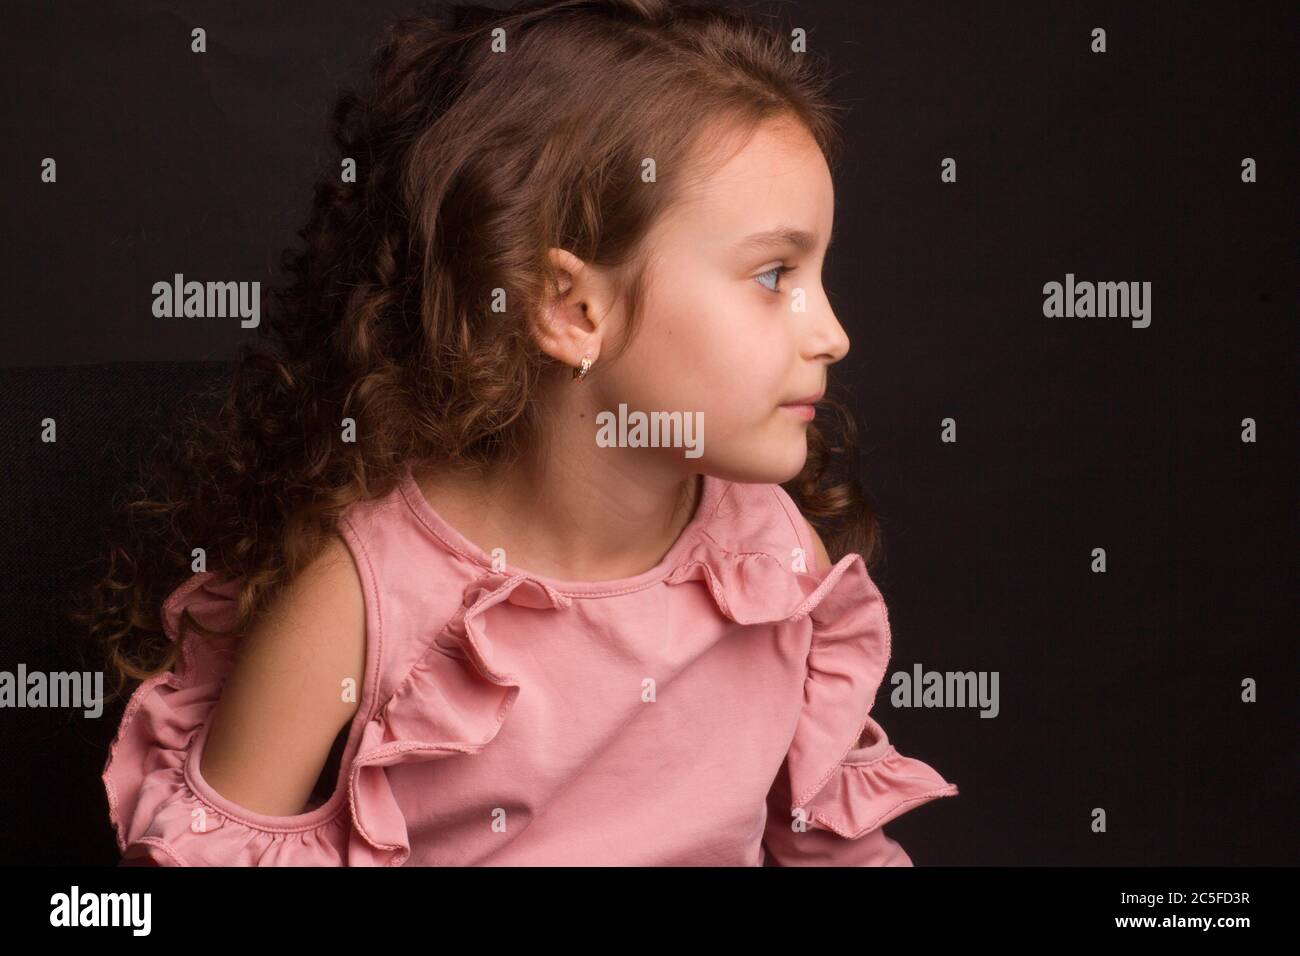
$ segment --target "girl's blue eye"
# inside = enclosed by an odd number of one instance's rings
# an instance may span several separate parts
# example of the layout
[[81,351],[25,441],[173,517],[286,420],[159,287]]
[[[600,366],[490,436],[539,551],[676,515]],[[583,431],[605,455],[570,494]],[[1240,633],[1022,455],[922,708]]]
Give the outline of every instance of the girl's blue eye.
[[[787,272],[794,272],[794,265],[776,265],[776,267],[770,269],[766,272],[759,273],[753,278],[760,285],[772,293],[780,290],[775,287],[776,281]],[[763,276],[774,276],[771,287],[762,281]]]

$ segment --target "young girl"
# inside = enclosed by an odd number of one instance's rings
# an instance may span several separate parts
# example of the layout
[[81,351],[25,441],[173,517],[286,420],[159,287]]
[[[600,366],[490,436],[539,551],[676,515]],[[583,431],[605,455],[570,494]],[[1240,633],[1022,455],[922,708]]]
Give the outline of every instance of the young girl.
[[[344,96],[335,114],[340,173],[318,186],[304,253],[285,260],[297,277],[266,322],[274,347],[244,354],[219,410],[193,416],[132,506],[131,543],[115,549],[94,625],[122,678],[143,679],[130,698],[102,775],[123,862],[168,865],[911,865],[881,825],[956,788],[925,763],[899,754],[870,713],[891,652],[886,608],[865,564],[879,552],[876,521],[854,481],[825,485],[832,447],[811,420],[848,341],[820,282],[834,214],[830,168],[838,149],[824,75],[791,38],[740,13],[663,0],[554,0],[501,11],[465,6],[395,24],[376,55],[369,97]],[[827,531],[835,562],[808,519]]]

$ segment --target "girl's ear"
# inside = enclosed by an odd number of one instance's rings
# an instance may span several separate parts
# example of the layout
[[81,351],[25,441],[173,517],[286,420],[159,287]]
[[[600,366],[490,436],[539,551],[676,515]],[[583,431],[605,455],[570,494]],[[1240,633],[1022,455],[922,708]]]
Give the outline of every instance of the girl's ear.
[[585,355],[595,361],[599,356],[604,335],[608,327],[606,317],[610,315],[614,301],[610,286],[599,270],[587,264],[567,250],[553,248],[549,250],[551,264],[556,274],[558,288],[550,289],[541,304],[531,331],[540,349],[556,360],[576,368]]

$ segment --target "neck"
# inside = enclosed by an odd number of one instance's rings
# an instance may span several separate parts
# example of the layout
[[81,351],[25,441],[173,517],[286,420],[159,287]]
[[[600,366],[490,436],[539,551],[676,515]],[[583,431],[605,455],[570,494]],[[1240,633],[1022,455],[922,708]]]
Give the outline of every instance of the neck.
[[694,513],[702,483],[694,473],[684,473],[680,457],[669,457],[675,449],[601,448],[595,445],[593,419],[587,418],[588,427],[561,428],[543,443],[549,453],[543,458],[525,454],[514,466],[483,476],[449,470],[435,471],[417,480],[434,507],[462,534],[487,553],[502,546],[509,565],[562,581],[603,581],[635,576],[657,565],[679,537]]

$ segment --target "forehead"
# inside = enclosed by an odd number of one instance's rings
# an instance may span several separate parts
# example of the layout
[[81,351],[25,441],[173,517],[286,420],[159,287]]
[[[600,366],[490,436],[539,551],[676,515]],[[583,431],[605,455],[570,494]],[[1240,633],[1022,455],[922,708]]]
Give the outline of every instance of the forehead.
[[705,172],[697,174],[686,187],[682,200],[664,217],[663,227],[680,235],[688,232],[711,244],[735,244],[753,234],[783,226],[812,233],[825,245],[832,226],[834,202],[832,178],[823,154],[810,134],[800,124],[788,122],[769,122],[758,127],[742,147],[734,134],[717,145],[709,157],[699,160]]

